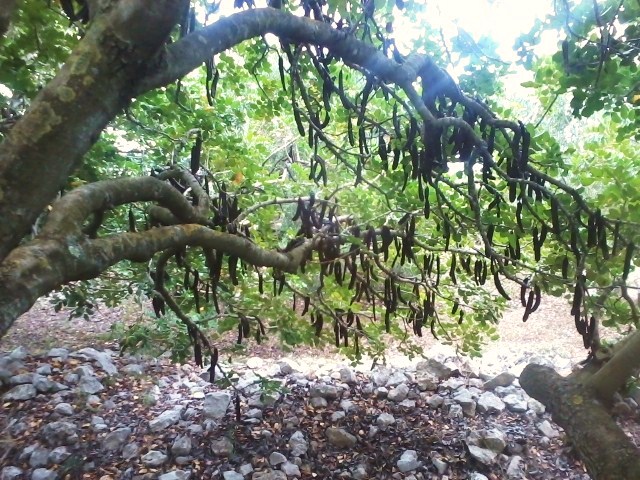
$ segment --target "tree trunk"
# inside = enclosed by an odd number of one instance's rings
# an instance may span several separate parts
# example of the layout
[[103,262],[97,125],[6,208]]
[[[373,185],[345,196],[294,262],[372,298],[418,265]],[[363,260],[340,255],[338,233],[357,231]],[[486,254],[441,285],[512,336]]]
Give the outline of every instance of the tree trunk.
[[551,413],[554,421],[564,429],[594,480],[640,480],[640,452],[613,419],[602,402],[598,399],[595,391],[571,378],[560,377],[552,368],[530,363],[524,370],[520,378],[521,385],[529,395],[543,403]]
[[16,0],[0,0],[0,44],[3,38],[7,31],[10,25],[11,21],[11,17],[15,8],[16,4]]

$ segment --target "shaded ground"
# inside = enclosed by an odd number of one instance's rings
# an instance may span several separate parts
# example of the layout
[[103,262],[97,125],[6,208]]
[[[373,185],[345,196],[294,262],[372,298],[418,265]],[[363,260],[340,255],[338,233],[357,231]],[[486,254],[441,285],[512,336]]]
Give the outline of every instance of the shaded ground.
[[[312,442],[312,452],[301,466],[302,478],[341,478],[340,473],[363,462],[370,466],[371,478],[399,478],[395,464],[403,450],[414,449],[424,458],[443,457],[449,465],[448,479],[466,479],[470,471],[481,471],[491,480],[505,479],[505,461],[488,468],[474,462],[467,454],[462,440],[468,430],[496,425],[507,432],[513,449],[509,454],[521,454],[527,479],[586,479],[583,466],[574,457],[563,436],[550,441],[542,439],[531,417],[506,411],[498,415],[451,419],[443,411],[425,406],[426,397],[416,396],[416,407],[409,408],[378,398],[364,390],[364,375],[359,373],[361,381],[350,390],[347,398],[354,403],[355,410],[339,421],[331,417],[339,408],[336,401],[320,409],[309,406],[308,389],[292,383],[284,400],[264,409],[262,418],[257,422],[249,421],[245,414],[250,408],[245,399],[241,401],[241,415],[193,435],[194,446],[188,466],[197,478],[220,478],[221,472],[236,469],[248,462],[257,470],[267,467],[269,453],[276,451],[286,453],[288,440],[293,432],[302,429]],[[93,410],[78,402],[74,419],[82,428],[82,440],[76,454],[81,461],[93,463],[92,470],[68,478],[120,479],[125,469],[144,479],[157,477],[158,473],[180,467],[172,456],[162,469],[150,469],[142,465],[140,457],[150,450],[170,451],[171,444],[181,432],[174,428],[150,436],[147,422],[178,403],[201,409],[202,400],[194,397],[188,385],[197,379],[198,372],[190,366],[176,366],[162,359],[148,362],[144,376],[122,376],[113,383],[105,380],[106,390],[100,394],[101,402],[112,400],[115,408]],[[503,371],[538,355],[553,361],[564,370],[585,357],[581,339],[576,333],[565,302],[551,298],[544,301],[539,310],[523,325],[521,308],[515,301],[499,325],[501,340],[488,346],[484,357],[474,365],[484,373]],[[34,356],[56,346],[77,349],[88,346],[118,348],[104,336],[115,321],[133,322],[141,312],[132,305],[113,310],[101,308],[90,321],[79,319],[69,320],[66,312],[55,313],[47,303],[41,302],[19,319],[0,345],[0,351],[10,351],[21,344],[31,353],[26,364],[36,367],[44,361]],[[0,432],[9,430],[8,423],[18,420],[31,426],[29,430],[0,442],[0,465],[20,465],[19,453],[38,439],[38,429],[51,419],[52,404],[39,396],[34,399],[11,405],[0,416]],[[111,426],[135,424],[132,440],[141,445],[140,455],[126,462],[119,456],[99,453],[102,434],[91,429],[92,419],[97,413]],[[299,348],[287,355],[306,367],[311,377],[327,375],[327,365],[343,362],[329,350],[320,353],[308,348]],[[328,445],[322,433],[331,425],[347,428],[358,436],[358,447],[349,451]],[[274,342],[264,345],[249,342],[248,355],[269,360],[282,358],[283,353]],[[378,414],[391,413],[400,421],[371,440],[367,436]],[[229,456],[212,455],[210,445],[222,437],[232,438],[234,448]],[[410,361],[391,346],[390,364],[395,367],[407,366]],[[634,438],[638,438],[638,424],[626,420],[624,429]],[[433,465],[429,464],[423,478],[438,478]],[[148,393],[161,384],[161,392],[152,402]],[[428,336],[420,340],[427,349],[437,343]],[[124,357],[114,359],[120,368],[134,360]],[[52,378],[62,382],[66,366],[60,365],[60,371]],[[217,386],[206,385],[202,392],[217,391]],[[197,415],[194,423],[202,422]]]
[[[575,330],[573,317],[569,315],[569,307],[564,300],[548,297],[543,300],[540,308],[526,323],[522,322],[522,306],[514,299],[497,328],[501,339],[486,346],[483,357],[472,362],[483,372],[492,373],[511,367],[525,359],[542,357],[553,361],[560,370],[566,371],[571,365],[585,359],[587,353],[583,347],[581,338]],[[88,346],[117,348],[116,344],[108,340],[106,335],[114,322],[134,323],[143,312],[134,303],[117,309],[98,308],[97,312],[89,321],[82,319],[69,319],[69,314],[64,311],[56,313],[46,300],[40,300],[30,311],[19,318],[7,336],[0,340],[0,351],[9,351],[18,346],[24,346],[32,353],[42,353],[55,346],[76,349]],[[340,359],[332,348],[327,348],[321,352],[303,345],[289,354],[299,360],[305,358],[312,362]],[[253,341],[247,342],[247,355],[265,358],[279,358],[283,354],[277,343],[272,340],[259,345]],[[391,345],[388,363],[395,366],[402,366],[411,362]],[[424,347],[429,349],[438,343],[427,333],[423,338],[415,340]],[[235,333],[222,342],[228,346],[234,341]]]

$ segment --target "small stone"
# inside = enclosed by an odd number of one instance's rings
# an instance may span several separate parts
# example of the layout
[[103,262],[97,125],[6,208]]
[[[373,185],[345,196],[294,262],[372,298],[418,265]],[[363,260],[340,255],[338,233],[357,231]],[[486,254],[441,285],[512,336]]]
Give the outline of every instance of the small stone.
[[272,452],[269,456],[269,464],[273,466],[276,466],[283,463],[287,461],[287,459],[284,455],[279,452]]
[[55,480],[59,477],[55,471],[42,468],[37,468],[32,472],[31,476],[31,480]]
[[456,369],[450,364],[433,358],[430,358],[426,360],[419,362],[416,366],[416,372],[423,372],[428,373],[437,378],[442,379],[447,379],[454,374]]
[[399,385],[407,382],[407,377],[404,372],[400,371],[393,371],[389,377],[385,385],[387,388],[391,388],[396,387]]
[[313,384],[310,390],[310,397],[313,398],[319,397],[323,398],[327,400],[335,400],[338,396],[338,390],[334,385],[324,384]]
[[312,397],[310,400],[310,404],[314,409],[321,408],[325,408],[329,405],[326,399],[321,397]]
[[63,361],[67,359],[69,355],[69,351],[65,348],[53,348],[48,351],[48,352],[46,356],[50,358],[59,358]]
[[10,377],[9,380],[9,384],[12,385],[17,385],[28,384],[32,383],[35,375],[32,373],[21,373],[23,374],[18,374]]
[[332,414],[330,418],[333,423],[334,421],[334,423],[339,421],[346,417],[346,413],[343,411],[337,411],[333,413]]
[[5,466],[0,472],[0,480],[16,480],[20,478],[23,474],[23,470],[17,467],[13,466]]
[[155,433],[159,432],[178,422],[180,419],[181,413],[181,409],[175,409],[173,410],[167,410],[162,413],[156,418],[150,421],[149,424],[150,430]]
[[56,390],[56,383],[43,376],[39,374],[34,374],[32,383],[38,392],[43,393],[52,392]]
[[515,394],[510,394],[505,396],[502,400],[506,405],[509,410],[516,413],[522,413],[527,411],[528,407],[527,401],[521,395]]
[[57,404],[54,408],[54,412],[59,415],[64,416],[72,416],[74,413],[74,409],[72,405],[68,403],[65,402]]
[[412,399],[407,398],[398,404],[398,405],[407,409],[414,409],[416,406],[416,401]]
[[244,480],[244,476],[234,471],[227,471],[223,473],[223,479],[226,480]]
[[295,464],[287,461],[281,465],[280,468],[288,477],[300,477],[301,473],[300,468]]
[[416,375],[416,381],[419,391],[436,391],[440,382],[438,378],[432,375],[427,373],[422,372]]
[[507,372],[503,372],[484,383],[484,388],[487,390],[493,390],[497,387],[507,387],[512,384],[516,377],[511,373]]
[[527,403],[528,409],[532,412],[539,416],[543,414],[546,410],[546,409],[545,405],[538,401],[534,399],[530,398]]
[[29,459],[29,464],[31,468],[46,467],[49,463],[49,456],[50,452],[48,449],[41,446],[37,446],[33,451]]
[[106,451],[119,451],[125,444],[132,432],[131,428],[126,427],[117,429],[107,434],[104,438],[102,442],[102,449]]
[[446,472],[448,468],[448,463],[440,458],[439,457],[435,457],[432,459],[432,463],[440,475],[444,475]]
[[540,432],[545,436],[551,439],[558,437],[560,435],[558,431],[552,426],[548,420],[544,420],[544,421],[538,424],[537,427]]
[[267,469],[265,470],[253,473],[251,480],[287,480],[287,476],[284,472],[276,470]]
[[217,420],[223,418],[226,413],[232,398],[228,392],[206,393],[203,405],[205,419],[206,418]]
[[102,392],[105,388],[102,384],[97,377],[91,376],[82,376],[78,383],[78,387],[81,392],[90,395]]
[[21,346],[19,346],[13,350],[9,355],[10,358],[14,360],[24,360],[28,357],[28,352],[25,347]]
[[31,384],[22,384],[14,387],[2,396],[3,400],[8,401],[23,401],[28,400],[34,398],[37,394],[36,388]]
[[339,372],[341,381],[350,385],[352,385],[356,383],[357,382],[357,378],[355,373],[351,368],[347,367],[342,367]]
[[54,449],[50,452],[49,457],[49,461],[54,464],[57,465],[61,464],[70,457],[71,454],[65,445]]
[[506,408],[505,404],[498,396],[491,392],[486,392],[481,394],[477,401],[477,410],[482,413],[501,413]]
[[352,470],[351,474],[354,480],[365,480],[369,478],[366,468],[364,465],[359,465],[354,469]]
[[130,365],[126,365],[123,369],[124,373],[130,375],[142,375],[144,372],[144,368],[142,365],[136,364],[128,364]]
[[178,436],[174,441],[171,448],[171,451],[174,456],[186,456],[190,454],[192,447],[192,442],[190,436]]
[[51,446],[56,446],[72,444],[78,442],[77,426],[71,422],[61,421],[56,421],[46,425],[41,429],[40,434],[45,443]]
[[469,475],[469,479],[467,480],[488,480],[488,477],[487,477],[481,473],[473,472]]
[[371,374],[371,378],[374,384],[379,387],[384,387],[389,379],[391,373],[389,369],[383,367],[377,369]]
[[506,473],[507,474],[507,478],[512,479],[522,479],[522,474],[521,465],[522,457],[516,455],[516,456],[512,457],[508,465]]
[[109,375],[116,375],[118,372],[116,367],[108,353],[98,351],[93,348],[84,348],[74,353],[74,356],[81,355],[89,358],[97,362],[104,371]]
[[101,404],[101,400],[99,396],[95,395],[92,394],[87,397],[86,402],[87,406],[91,408],[96,408],[100,406]]
[[51,365],[47,364],[45,364],[40,366],[36,369],[36,373],[39,375],[47,376],[52,374],[52,369]]
[[389,391],[386,387],[379,387],[375,390],[375,394],[376,398],[380,399],[384,399],[388,397]]
[[406,450],[401,456],[397,463],[398,468],[400,472],[405,473],[414,470],[418,468],[422,465],[422,462],[418,461],[417,456],[417,452],[414,450]]
[[488,465],[492,464],[496,457],[497,457],[498,453],[489,449],[484,448],[474,445],[468,445],[469,452],[472,457],[479,462],[483,464]]
[[123,447],[122,454],[122,458],[125,460],[130,460],[138,456],[140,450],[140,446],[136,443],[129,443]]
[[292,434],[289,440],[289,444],[291,451],[291,456],[298,457],[306,454],[309,446],[305,438],[303,433],[301,431],[297,431],[293,434]]
[[438,408],[442,406],[444,402],[444,397],[438,394],[434,394],[434,395],[429,396],[426,401],[427,405],[428,405],[433,408]]
[[376,420],[376,424],[383,429],[385,429],[396,422],[396,420],[394,416],[388,413],[383,413],[378,416]]
[[402,383],[390,390],[388,395],[388,399],[395,402],[401,402],[406,399],[409,393],[409,387],[404,383]]
[[147,453],[141,457],[141,461],[145,466],[154,468],[160,466],[166,462],[168,458],[167,455],[159,451],[152,450]]
[[248,475],[254,471],[253,467],[250,463],[246,463],[246,464],[241,465],[238,470],[239,470],[240,474],[244,476]]
[[168,472],[159,476],[157,480],[187,480],[191,478],[191,474],[189,471],[179,470],[173,470],[175,471]]
[[464,414],[463,410],[461,406],[457,404],[453,404],[452,406],[451,404],[448,414],[448,418],[452,419],[456,419],[463,418]]
[[226,437],[222,437],[221,439],[215,440],[211,442],[211,449],[214,454],[218,456],[229,456],[233,452],[234,448],[233,444],[230,439]]
[[358,439],[353,435],[349,433],[343,428],[329,427],[326,431],[326,435],[329,442],[330,443],[340,448],[350,448],[356,445]]
[[245,418],[256,419],[262,419],[263,417],[263,412],[262,410],[257,408],[253,408],[245,412],[244,416]]

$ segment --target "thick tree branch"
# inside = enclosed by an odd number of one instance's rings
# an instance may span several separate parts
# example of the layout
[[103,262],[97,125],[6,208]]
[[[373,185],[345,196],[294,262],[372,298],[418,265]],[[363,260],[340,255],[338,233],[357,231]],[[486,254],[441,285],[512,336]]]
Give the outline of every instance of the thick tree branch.
[[13,127],[0,147],[0,224],[0,260],[6,257],[9,251],[17,245],[47,205],[67,180],[69,175],[80,163],[82,157],[96,141],[100,133],[111,119],[125,107],[132,95],[132,86],[148,67],[148,61],[164,43],[180,12],[175,0],[133,0],[116,2],[110,11],[95,18],[81,41],[54,79],[40,92],[24,115]]
[[417,72],[426,68],[439,69],[428,56],[420,55],[411,56],[402,66],[387,57],[372,45],[359,40],[345,31],[337,30],[330,25],[303,17],[298,17],[280,10],[271,8],[262,8],[243,11],[221,19],[212,25],[195,31],[167,48],[166,61],[160,69],[142,80],[135,89],[137,95],[152,89],[169,84],[200,66],[207,59],[249,39],[271,33],[279,37],[282,41],[292,43],[307,43],[324,47],[330,50],[333,55],[342,58],[345,62],[358,65],[373,73],[382,81],[406,86],[416,79]]
[[527,393],[545,405],[552,414],[554,421],[566,430],[581,458],[585,461],[589,474],[596,480],[628,480],[640,478],[640,451],[611,417],[604,405],[595,399],[591,390],[570,379],[562,377],[549,367],[529,363],[520,376],[520,383]]
[[622,344],[618,349],[614,347],[615,354],[594,374],[587,381],[587,385],[595,391],[599,398],[605,402],[609,403],[615,393],[619,391],[638,370],[640,367],[640,331],[637,330],[622,340]]
[[149,260],[156,252],[189,246],[197,246],[236,256],[248,263],[258,266],[272,267],[285,272],[295,272],[311,250],[317,246],[321,236],[305,240],[301,245],[285,253],[263,249],[246,238],[224,232],[218,232],[196,223],[155,228],[141,233],[126,233],[89,240],[83,237],[60,237],[39,238],[23,246],[14,249],[0,265],[0,338],[5,334],[17,317],[28,310],[39,297],[70,281],[95,278],[111,266],[123,260],[142,262]]
[[46,237],[66,235],[74,235],[79,233],[85,220],[94,212],[107,210],[125,204],[142,201],[155,201],[164,207],[180,221],[184,223],[193,223],[206,224],[208,220],[204,212],[198,212],[180,192],[166,182],[154,177],[138,177],[136,178],[123,178],[112,180],[99,181],[77,188],[56,201],[53,205],[52,210],[42,229],[40,236]]
[[0,0],[0,44],[2,41],[9,28],[11,22],[11,18],[14,10],[17,3],[16,0]]

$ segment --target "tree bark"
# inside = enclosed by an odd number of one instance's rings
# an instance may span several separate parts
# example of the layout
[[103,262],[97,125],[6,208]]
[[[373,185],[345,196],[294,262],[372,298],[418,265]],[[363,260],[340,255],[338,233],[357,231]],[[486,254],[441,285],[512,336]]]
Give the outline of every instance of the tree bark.
[[11,20],[12,15],[17,3],[17,0],[0,0],[0,43],[1,43],[10,26]]
[[543,403],[551,413],[554,421],[564,429],[594,480],[640,480],[640,452],[613,419],[603,404],[597,399],[596,392],[571,378],[562,377],[549,367],[534,364],[530,364],[523,371],[520,378],[521,385],[529,395]]
[[174,0],[119,0],[111,10],[95,18],[84,37],[55,78],[43,88],[24,115],[13,127],[0,147],[0,262],[13,249],[28,232],[37,218],[67,180],[69,175],[80,163],[83,156],[95,142],[109,121],[126,106],[132,96],[132,86],[150,67],[150,61],[163,45],[181,10]]

